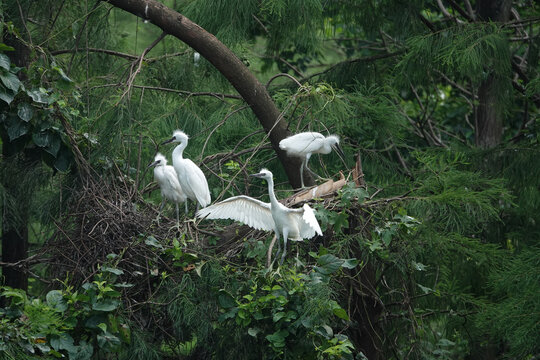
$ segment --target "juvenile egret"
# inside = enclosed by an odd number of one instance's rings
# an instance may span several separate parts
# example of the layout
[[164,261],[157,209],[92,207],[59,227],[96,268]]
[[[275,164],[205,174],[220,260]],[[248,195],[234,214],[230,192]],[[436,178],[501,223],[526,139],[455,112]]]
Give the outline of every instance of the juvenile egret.
[[162,143],[162,145],[173,142],[179,142],[180,144],[173,150],[172,157],[172,162],[182,189],[187,197],[185,204],[185,212],[188,213],[188,203],[187,198],[197,202],[197,209],[199,204],[204,208],[211,202],[210,192],[206,178],[201,170],[192,160],[183,158],[183,152],[188,143],[188,135],[177,129],[173,134],[172,138]]
[[283,264],[286,253],[287,240],[301,241],[305,238],[310,239],[316,234],[323,235],[315,215],[314,210],[306,204],[300,209],[293,209],[285,206],[278,202],[274,192],[274,185],[272,173],[266,169],[262,169],[259,173],[251,175],[252,176],[265,179],[268,184],[268,190],[270,199],[270,203],[266,203],[256,199],[243,195],[232,197],[203,209],[198,211],[196,216],[200,218],[217,219],[230,219],[242,222],[256,229],[270,231],[274,231],[278,241],[278,250],[276,254],[276,259],[281,251],[280,235],[283,239],[283,253],[279,264]]
[[335,135],[330,135],[326,137],[319,133],[315,132],[303,132],[286,138],[280,141],[279,146],[282,150],[286,151],[288,155],[301,157],[303,160],[300,168],[301,182],[302,189],[304,188],[303,171],[304,168],[315,176],[320,177],[308,168],[308,161],[313,153],[328,154],[333,148],[340,156],[344,157],[343,152],[339,146],[339,137]]
[[167,165],[167,160],[161,153],[157,153],[154,159],[154,162],[149,165],[149,167],[154,167],[154,177],[160,186],[162,199],[162,203],[158,211],[161,212],[167,200],[174,202],[176,207],[176,211],[177,225],[179,222],[179,208],[178,204],[186,201],[186,196],[181,187],[176,172],[173,167],[174,166]]

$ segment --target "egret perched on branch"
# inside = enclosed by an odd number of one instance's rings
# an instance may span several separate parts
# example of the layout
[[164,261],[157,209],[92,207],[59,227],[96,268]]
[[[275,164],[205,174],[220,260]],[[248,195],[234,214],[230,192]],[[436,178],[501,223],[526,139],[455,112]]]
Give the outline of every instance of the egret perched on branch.
[[252,176],[265,179],[268,184],[268,190],[270,199],[270,203],[266,203],[256,199],[243,195],[232,197],[203,209],[198,211],[196,216],[201,218],[216,219],[230,219],[242,222],[256,229],[270,231],[274,231],[278,241],[278,250],[276,254],[276,259],[281,251],[280,235],[283,239],[283,253],[279,264],[283,264],[286,253],[287,240],[301,241],[305,238],[310,239],[316,234],[323,235],[315,215],[314,210],[306,204],[300,209],[293,209],[285,206],[278,202],[274,192],[274,185],[272,173],[266,169],[262,169],[259,173],[251,175]]
[[321,178],[308,168],[308,163],[312,153],[329,154],[333,148],[341,157],[344,157],[343,152],[339,146],[339,137],[335,135],[330,135],[326,137],[319,133],[315,132],[303,132],[286,138],[280,141],[279,147],[291,156],[297,156],[302,158],[302,164],[300,168],[301,182],[302,189],[304,188],[303,171],[304,168],[317,177]]
[[[192,160],[183,158],[183,152],[188,143],[188,135],[177,129],[173,134],[172,138],[162,143],[162,145],[173,142],[179,142],[180,144],[173,150],[172,157],[173,166],[178,178],[180,184],[187,198],[197,202],[197,210],[199,205],[204,208],[211,202],[211,198],[207,180],[201,170]],[[186,198],[185,205],[185,212],[188,213],[188,202]]]
[[160,186],[162,198],[162,203],[158,211],[161,212],[167,200],[174,202],[176,207],[176,211],[177,225],[179,222],[179,208],[178,204],[186,201],[186,196],[181,187],[176,172],[173,167],[174,166],[167,165],[167,160],[161,153],[157,153],[153,162],[147,167],[154,167],[154,177]]

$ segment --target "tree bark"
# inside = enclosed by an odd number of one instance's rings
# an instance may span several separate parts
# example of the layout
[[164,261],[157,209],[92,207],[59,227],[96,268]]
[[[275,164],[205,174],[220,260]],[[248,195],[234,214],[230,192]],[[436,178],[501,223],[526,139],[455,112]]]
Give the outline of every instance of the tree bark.
[[[279,111],[270,96],[267,90],[249,70],[236,55],[213,35],[181,14],[154,0],[104,0],[117,7],[149,21],[167,33],[176,37],[198,52],[221,72],[249,105],[266,132],[269,136],[270,142],[285,170],[291,185],[295,188],[300,188],[300,180],[299,171],[301,164],[301,159],[289,157],[279,147],[279,141],[291,134]],[[313,179],[308,172],[304,172],[304,178],[306,185],[313,185]]]
[[[9,179],[10,174],[3,173],[1,179],[5,194],[17,198],[17,209],[3,209],[4,214],[1,221],[2,233],[1,241],[2,251],[2,261],[6,263],[15,263],[28,257],[28,207],[23,205],[25,202],[19,194],[25,194],[19,183],[18,179]],[[6,34],[3,39],[4,43],[14,48],[14,51],[6,53],[12,63],[19,67],[27,67],[29,63],[30,55],[29,49],[15,37]],[[2,270],[3,284],[15,288],[26,290],[28,285],[28,276],[26,272],[11,266],[3,266]],[[10,152],[8,144],[9,138],[2,136],[2,154],[5,161],[17,161]],[[19,77],[22,81],[26,76],[24,72],[20,72]],[[13,211],[17,212],[18,221],[15,221],[13,217]],[[23,199],[27,196],[22,195]],[[16,228],[14,224],[18,224]]]
[[[502,139],[503,127],[503,108],[497,103],[500,98],[500,94],[498,94],[497,81],[501,81],[493,74],[489,74],[487,78],[481,84],[478,91],[479,103],[477,114],[476,145],[485,148],[490,148],[498,145]],[[509,19],[511,4],[511,0],[479,0],[477,3],[477,13],[480,20],[485,21],[494,21],[503,22]]]

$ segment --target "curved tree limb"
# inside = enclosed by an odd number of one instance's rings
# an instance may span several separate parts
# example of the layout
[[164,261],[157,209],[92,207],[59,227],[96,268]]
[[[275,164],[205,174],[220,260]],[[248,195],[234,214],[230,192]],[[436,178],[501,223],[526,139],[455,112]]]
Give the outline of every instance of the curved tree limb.
[[[287,125],[263,84],[249,70],[236,55],[213,35],[181,14],[169,8],[156,0],[103,0],[117,7],[151,22],[167,33],[178,38],[198,52],[221,72],[249,105],[268,135],[273,148],[285,170],[291,185],[295,188],[300,187],[300,178],[298,170],[302,161],[298,158],[287,157],[286,153],[279,148],[279,141],[290,135]],[[314,181],[310,178],[307,185],[312,185]]]

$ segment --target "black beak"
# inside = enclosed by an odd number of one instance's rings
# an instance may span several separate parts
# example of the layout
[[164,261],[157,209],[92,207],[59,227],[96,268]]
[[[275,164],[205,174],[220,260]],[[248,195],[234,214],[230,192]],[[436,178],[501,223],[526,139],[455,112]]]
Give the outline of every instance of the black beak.
[[157,165],[160,161],[158,160],[159,161],[155,161],[150,164],[149,164],[147,168],[149,168]]
[[337,144],[333,146],[334,149],[340,158],[343,160],[345,159],[345,155],[340,145],[338,144]]
[[167,140],[160,144],[163,145],[164,145],[172,142],[176,139],[173,137],[171,139]]
[[260,178],[264,176],[264,173],[258,173],[254,174],[250,174],[249,176]]

